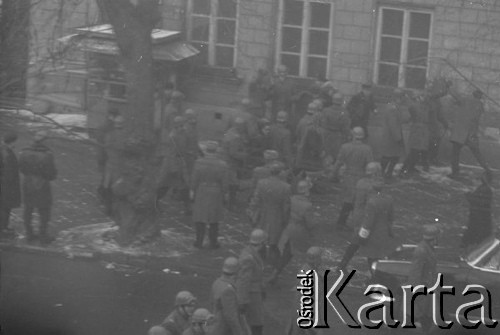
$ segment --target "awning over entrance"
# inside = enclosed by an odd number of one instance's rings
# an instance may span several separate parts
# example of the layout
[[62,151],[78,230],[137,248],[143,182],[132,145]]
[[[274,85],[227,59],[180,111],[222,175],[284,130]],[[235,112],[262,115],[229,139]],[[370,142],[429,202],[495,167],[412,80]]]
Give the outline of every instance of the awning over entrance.
[[[58,40],[64,44],[78,49],[84,51],[112,55],[119,55],[119,49],[111,29],[110,25],[101,25],[92,27],[78,28],[75,30],[79,33],[62,37]],[[153,60],[158,60],[176,62],[196,55],[200,52],[190,44],[179,39],[180,33],[176,31],[172,31],[155,29],[152,33]]]

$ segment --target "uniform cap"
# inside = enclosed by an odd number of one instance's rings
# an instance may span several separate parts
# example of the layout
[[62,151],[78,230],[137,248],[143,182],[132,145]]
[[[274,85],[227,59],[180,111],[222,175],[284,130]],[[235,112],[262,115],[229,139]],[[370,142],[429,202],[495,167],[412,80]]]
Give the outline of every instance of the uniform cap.
[[194,110],[192,109],[186,109],[185,113],[184,111],[184,116],[187,117],[196,117],[196,114]]
[[242,125],[246,122],[245,121],[242,117],[236,117],[234,120],[234,124],[237,125]]
[[344,102],[344,98],[343,96],[339,91],[332,96],[332,103],[339,105],[342,105]]
[[369,175],[376,175],[374,176],[380,175],[381,171],[381,167],[380,163],[376,162],[369,162],[366,167],[366,174]]
[[365,136],[363,128],[359,127],[354,127],[352,130],[352,134],[354,139],[364,139]]
[[268,161],[277,160],[279,157],[279,153],[277,151],[273,150],[265,150],[263,154],[264,160]]
[[247,106],[250,105],[251,101],[249,100],[251,99],[245,98],[243,99],[242,99],[241,103],[243,106]]
[[148,335],[167,335],[167,332],[165,328],[161,326],[154,326],[150,328],[148,332]]
[[175,305],[178,306],[193,305],[195,304],[197,300],[191,292],[187,291],[180,291],[176,296],[175,301]]
[[222,272],[226,274],[234,274],[238,272],[239,268],[239,260],[234,257],[229,257],[225,259],[222,269]]
[[272,175],[276,175],[283,171],[285,167],[283,163],[279,161],[275,161],[269,166],[269,170]]
[[265,243],[265,242],[267,239],[267,234],[261,229],[256,229],[251,232],[249,243],[250,241],[250,244],[259,245]]
[[441,232],[439,228],[436,224],[425,224],[423,227],[423,239],[426,240],[433,240],[439,237],[439,236]]
[[205,150],[209,153],[216,153],[219,146],[217,142],[215,141],[207,141],[205,144]]
[[308,104],[307,113],[310,114],[314,114],[314,113],[318,108],[318,104],[316,102],[312,102]]
[[283,122],[287,121],[288,117],[288,113],[285,111],[280,111],[277,113],[276,120],[279,122]]
[[184,118],[181,116],[176,116],[175,118],[174,116],[173,122],[176,124],[180,124],[184,122]]
[[195,310],[191,318],[191,322],[193,323],[197,323],[209,321],[213,316],[207,309],[203,308],[200,308]]
[[302,180],[297,183],[297,193],[300,194],[307,194],[311,188],[312,185],[311,184],[308,180]]
[[171,98],[173,100],[181,100],[185,98],[183,97],[185,97],[183,93],[179,91],[174,91],[173,93],[172,91]]

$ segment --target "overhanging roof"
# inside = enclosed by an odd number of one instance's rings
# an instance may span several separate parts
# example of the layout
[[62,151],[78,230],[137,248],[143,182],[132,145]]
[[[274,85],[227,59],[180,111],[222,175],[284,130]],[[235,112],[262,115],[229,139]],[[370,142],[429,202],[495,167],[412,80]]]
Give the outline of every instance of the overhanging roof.
[[[112,55],[119,55],[119,49],[117,44],[114,40],[96,37],[89,37],[76,34],[74,35],[69,35],[59,39],[62,43],[69,44],[83,51]],[[189,43],[182,41],[173,41],[169,42],[159,43],[152,45],[153,49],[153,59],[156,60],[169,61],[176,62],[196,55],[200,52]]]

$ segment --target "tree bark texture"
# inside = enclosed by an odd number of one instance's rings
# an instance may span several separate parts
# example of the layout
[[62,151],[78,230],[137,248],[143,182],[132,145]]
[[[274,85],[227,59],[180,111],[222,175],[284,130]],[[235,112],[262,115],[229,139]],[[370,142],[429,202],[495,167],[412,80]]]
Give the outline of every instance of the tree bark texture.
[[108,156],[115,161],[110,162],[114,182],[112,188],[115,195],[114,207],[116,215],[114,218],[120,228],[119,242],[126,245],[138,238],[158,232],[157,221],[157,212],[155,208],[156,181],[157,169],[154,163],[152,154],[155,146],[155,139],[153,130],[154,90],[152,47],[151,32],[156,22],[159,18],[157,5],[159,1],[153,0],[126,1],[122,0],[98,0],[97,3],[103,15],[113,27],[120,52],[119,60],[125,73],[127,85],[127,109],[122,111],[125,119],[124,131],[118,134],[120,138],[111,145],[107,146]]
[[2,0],[0,6],[1,6],[0,27],[0,97],[3,103],[9,105],[15,105],[25,99],[26,95],[26,87],[27,71],[29,64],[29,43],[30,37],[29,33],[30,17],[30,0]]

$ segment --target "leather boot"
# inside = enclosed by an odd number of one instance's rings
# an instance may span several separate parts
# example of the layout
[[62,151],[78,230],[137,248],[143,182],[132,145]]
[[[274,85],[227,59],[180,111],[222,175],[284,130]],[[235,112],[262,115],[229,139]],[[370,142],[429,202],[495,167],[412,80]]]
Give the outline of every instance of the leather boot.
[[210,247],[212,249],[216,249],[220,247],[219,243],[218,242],[218,223],[211,223],[209,226],[209,233],[208,231]]
[[202,248],[205,235],[205,229],[206,231],[205,223],[197,222],[195,224],[196,239],[193,245],[197,248]]

